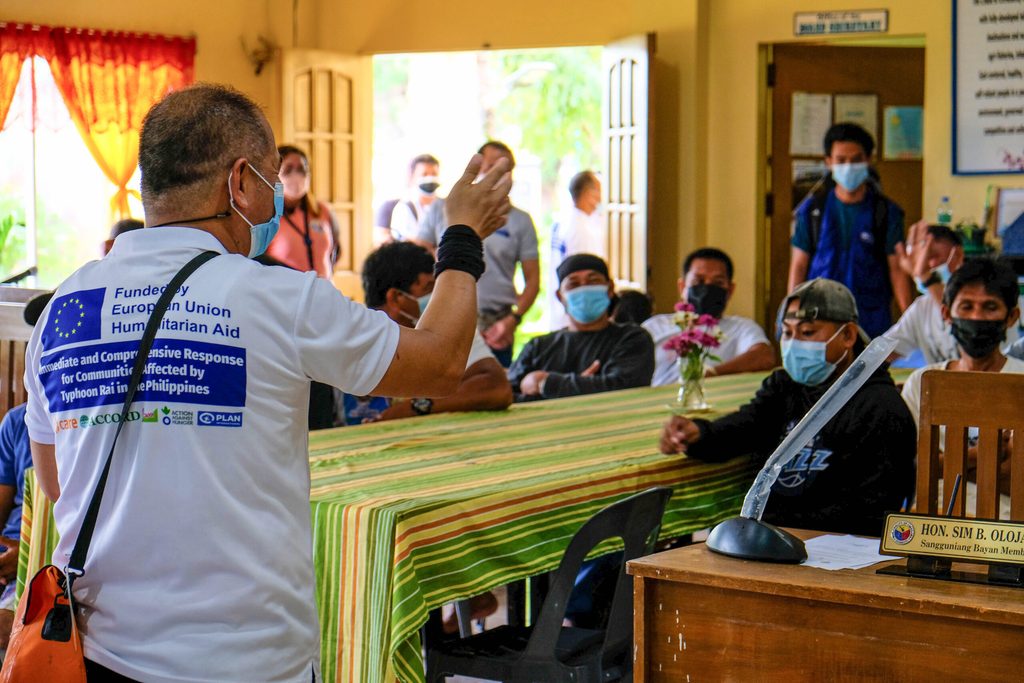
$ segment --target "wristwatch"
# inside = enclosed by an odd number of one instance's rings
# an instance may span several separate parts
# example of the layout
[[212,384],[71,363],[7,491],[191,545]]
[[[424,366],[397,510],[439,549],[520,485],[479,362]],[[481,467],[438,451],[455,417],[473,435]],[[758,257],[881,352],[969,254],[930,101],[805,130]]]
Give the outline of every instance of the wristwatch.
[[410,402],[413,411],[418,415],[426,415],[431,413],[433,406],[433,400],[429,398],[413,398]]
[[518,307],[513,307],[510,312],[510,314],[515,320],[517,327],[522,321],[522,315],[518,311]]

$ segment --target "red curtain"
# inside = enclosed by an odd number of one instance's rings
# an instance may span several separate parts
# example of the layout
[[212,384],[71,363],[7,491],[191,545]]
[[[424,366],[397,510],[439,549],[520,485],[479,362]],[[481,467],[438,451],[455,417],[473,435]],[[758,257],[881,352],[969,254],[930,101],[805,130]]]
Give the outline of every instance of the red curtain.
[[[112,217],[121,218],[129,216],[128,198],[133,192],[126,187],[137,167],[139,135],[143,118],[153,104],[169,92],[184,87],[194,80],[195,39],[64,28],[18,26],[8,24],[1,35],[10,37],[10,53],[36,54],[46,59],[69,112],[87,147],[104,174],[118,188],[111,200]],[[0,72],[0,113],[6,114],[4,95],[8,81],[7,70]],[[6,68],[7,42],[0,44],[0,68]],[[10,86],[12,96],[16,77]]]
[[36,34],[29,28],[9,23],[0,25],[0,131],[2,129],[12,102],[19,79],[23,62],[30,54],[34,54]]

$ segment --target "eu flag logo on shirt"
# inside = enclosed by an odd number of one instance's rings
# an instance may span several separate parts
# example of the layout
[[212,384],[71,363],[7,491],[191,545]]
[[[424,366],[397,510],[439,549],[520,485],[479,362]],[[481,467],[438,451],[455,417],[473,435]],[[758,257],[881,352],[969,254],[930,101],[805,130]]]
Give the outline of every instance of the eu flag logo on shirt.
[[45,351],[67,344],[101,339],[102,307],[106,288],[88,289],[64,295],[52,301],[48,321],[40,338]]

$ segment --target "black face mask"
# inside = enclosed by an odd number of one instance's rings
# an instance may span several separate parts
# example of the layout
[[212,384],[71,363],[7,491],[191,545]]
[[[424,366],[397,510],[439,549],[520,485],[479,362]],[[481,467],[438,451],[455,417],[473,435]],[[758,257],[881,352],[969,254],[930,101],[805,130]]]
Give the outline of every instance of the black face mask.
[[436,182],[426,182],[418,185],[419,189],[426,194],[433,194],[440,186],[440,184]]
[[726,305],[728,297],[728,290],[716,285],[701,284],[687,287],[687,302],[694,306],[697,314],[707,314],[717,318],[721,317]]
[[993,352],[1006,338],[1006,320],[980,320],[952,318],[952,333],[956,341],[967,355],[976,359],[984,358]]

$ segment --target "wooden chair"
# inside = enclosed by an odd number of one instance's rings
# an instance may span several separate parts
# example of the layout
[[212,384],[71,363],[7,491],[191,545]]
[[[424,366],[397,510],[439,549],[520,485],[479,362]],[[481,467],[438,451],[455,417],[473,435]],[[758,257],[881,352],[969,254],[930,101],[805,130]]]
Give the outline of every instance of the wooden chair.
[[20,290],[0,288],[0,420],[12,408],[27,401],[27,393],[24,385],[25,353],[28,341],[33,329],[24,322],[23,315],[26,302],[18,300],[25,297],[26,293],[39,294],[37,290]]
[[[1009,484],[1012,520],[1024,522],[1024,374],[930,371],[922,376],[917,475],[917,512],[925,514],[945,514],[954,482],[958,474],[963,474],[966,483],[968,464],[968,428],[978,427],[976,483],[977,487],[976,510],[965,511],[966,487],[962,485],[952,508],[954,516],[966,516],[971,511],[977,518],[999,518],[1000,478],[1000,455],[1005,453],[1001,443],[1004,432],[1014,432]],[[940,473],[940,427],[945,427],[945,446],[942,469]],[[944,501],[938,502],[938,481],[943,480]]]

